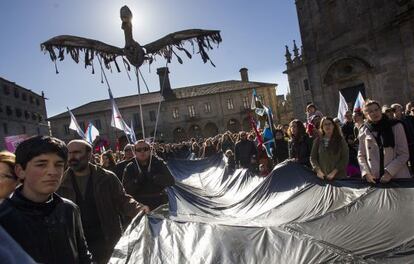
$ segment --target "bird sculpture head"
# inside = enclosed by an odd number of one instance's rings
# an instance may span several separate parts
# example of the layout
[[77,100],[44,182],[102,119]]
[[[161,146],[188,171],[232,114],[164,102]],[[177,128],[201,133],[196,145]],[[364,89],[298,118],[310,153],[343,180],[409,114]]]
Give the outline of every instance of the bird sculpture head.
[[131,10],[125,4],[120,10],[120,16],[122,23],[121,28],[124,30],[130,30],[132,27],[132,23],[131,23],[133,15],[132,14]]
[[133,16],[131,11],[128,7],[128,6],[124,5],[126,6],[123,6],[120,10],[120,15],[122,22],[131,22]]

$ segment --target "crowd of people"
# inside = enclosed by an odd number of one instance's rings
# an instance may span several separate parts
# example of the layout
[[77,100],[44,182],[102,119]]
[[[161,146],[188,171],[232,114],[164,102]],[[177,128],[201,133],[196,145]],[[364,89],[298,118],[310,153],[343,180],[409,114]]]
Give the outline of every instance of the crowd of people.
[[302,164],[315,171],[315,177],[328,181],[355,177],[359,177],[372,184],[385,183],[397,178],[411,178],[414,171],[414,102],[408,103],[405,108],[401,105],[381,106],[378,101],[368,100],[362,109],[346,112],[344,124],[336,118],[325,116],[312,103],[306,107],[306,123],[296,119],[287,124],[272,127],[274,139],[270,141],[270,151],[259,141],[261,130],[243,131],[236,133],[227,132],[208,139],[192,139],[178,143],[149,143],[143,140],[125,146],[123,151],[106,151],[100,154],[93,153],[93,148],[86,140],[75,139],[66,144],[57,138],[46,136],[31,137],[19,144],[14,154],[6,151],[0,152],[0,233],[2,239],[18,242],[13,252],[21,257],[23,263],[30,263],[31,259],[41,263],[106,263],[125,228],[136,215],[146,213],[168,202],[165,188],[174,185],[175,181],[165,162],[171,159],[205,159],[220,153],[224,155],[229,173],[239,168],[251,170],[256,176],[267,177],[276,164],[289,160]]

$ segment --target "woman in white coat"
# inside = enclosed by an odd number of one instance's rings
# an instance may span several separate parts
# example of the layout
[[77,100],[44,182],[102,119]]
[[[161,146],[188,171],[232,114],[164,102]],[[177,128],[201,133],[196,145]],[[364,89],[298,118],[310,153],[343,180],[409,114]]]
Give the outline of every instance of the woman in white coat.
[[358,137],[359,141],[358,158],[362,177],[371,183],[377,183],[378,179],[382,183],[386,183],[395,178],[411,178],[407,164],[409,157],[407,142],[405,132],[402,124],[395,120],[391,120],[381,113],[381,109],[380,105],[377,101],[369,100],[365,104],[363,111],[367,119],[365,123],[360,129]]

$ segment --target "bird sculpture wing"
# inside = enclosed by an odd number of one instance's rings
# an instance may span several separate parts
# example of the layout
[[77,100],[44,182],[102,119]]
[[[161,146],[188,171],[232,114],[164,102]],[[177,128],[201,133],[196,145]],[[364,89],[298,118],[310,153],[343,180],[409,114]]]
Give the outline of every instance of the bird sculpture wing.
[[[95,57],[100,57],[105,65],[109,70],[110,66],[110,62],[114,62],[116,66],[118,71],[120,71],[119,67],[115,59],[119,56],[124,56],[123,49],[113,46],[107,44],[96,40],[74,36],[66,35],[60,35],[52,38],[41,44],[41,49],[46,52],[49,52],[50,58],[54,63],[58,58],[61,62],[65,57],[65,52],[70,55],[75,62],[78,63],[80,59],[80,53],[84,52],[84,59],[85,67],[92,65],[93,61]],[[124,62],[128,62],[123,58]],[[58,53],[56,55],[55,49]],[[129,63],[128,66],[129,69]]]
[[197,53],[199,53],[204,63],[210,60],[213,66],[214,66],[209,57],[207,51],[213,48],[211,44],[213,43],[218,45],[222,40],[220,35],[220,31],[216,30],[211,30],[191,29],[172,33],[167,35],[162,38],[143,46],[146,52],[146,56],[150,64],[157,54],[163,57],[170,63],[173,53],[176,56],[179,63],[183,63],[182,59],[178,55],[175,50],[184,52],[190,58],[192,57],[190,52],[183,47],[186,42],[190,42],[193,48],[193,53],[195,52],[195,48],[198,48]]

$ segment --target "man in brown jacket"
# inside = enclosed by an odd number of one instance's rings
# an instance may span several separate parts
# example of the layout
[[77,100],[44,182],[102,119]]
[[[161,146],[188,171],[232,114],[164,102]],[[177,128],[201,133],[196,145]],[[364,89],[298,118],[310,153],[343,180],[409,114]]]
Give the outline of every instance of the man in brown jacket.
[[92,164],[89,161],[92,154],[92,148],[90,144],[83,140],[72,140],[68,145],[68,159],[69,169],[65,172],[62,183],[58,191],[61,196],[71,200],[78,205],[81,211],[81,218],[87,243],[95,261],[99,263],[106,263],[112,252],[123,231],[121,226],[120,215],[131,218],[140,212],[146,213],[149,212],[149,208],[137,202],[130,196],[126,193],[119,180],[114,173]]

